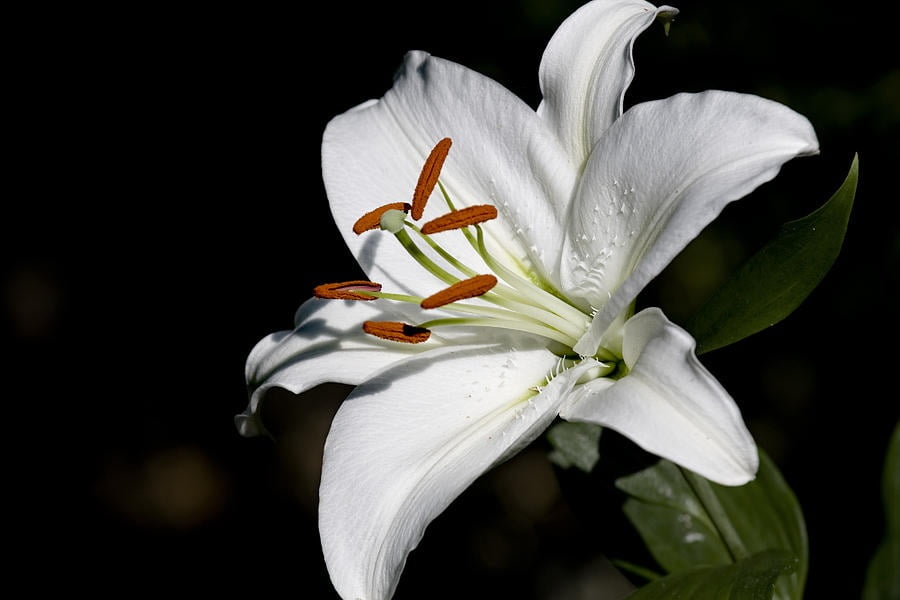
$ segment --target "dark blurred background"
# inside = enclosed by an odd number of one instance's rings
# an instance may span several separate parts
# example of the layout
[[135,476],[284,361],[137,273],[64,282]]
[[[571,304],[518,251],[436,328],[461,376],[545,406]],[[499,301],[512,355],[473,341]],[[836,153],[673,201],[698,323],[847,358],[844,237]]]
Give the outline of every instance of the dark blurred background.
[[[10,577],[33,588],[121,597],[239,592],[306,598],[335,598],[321,557],[315,515],[322,445],[331,418],[347,388],[327,385],[300,398],[274,393],[264,413],[279,442],[238,437],[231,418],[245,407],[244,359],[258,338],[291,325],[293,312],[317,283],[359,276],[330,219],[319,170],[320,137],[329,118],[387,90],[405,50],[422,49],[482,71],[536,107],[540,54],[555,29],[581,2],[571,0],[429,3],[388,3],[322,3],[308,9],[255,5],[121,5],[115,8],[47,8],[11,13],[6,79],[8,149],[2,281],[7,375],[8,472]],[[639,37],[635,50],[637,72],[625,104],[711,87],[758,94],[783,102],[811,119],[821,141],[821,155],[790,162],[776,179],[727,209],[640,298],[683,322],[733,269],[775,234],[780,223],[810,213],[841,184],[855,152],[860,155],[860,184],[842,255],[821,285],[784,323],[702,358],[737,400],[756,439],[778,464],[802,504],[811,540],[808,597],[858,598],[866,565],[884,531],[879,475],[889,435],[898,418],[896,320],[900,250],[897,170],[900,165],[900,73],[894,19],[862,3],[831,11],[818,2],[763,0],[754,4],[685,1],[668,37],[656,25]],[[408,564],[396,598],[507,598],[569,600],[616,598],[627,582],[603,594],[608,557],[648,561],[621,511],[610,480],[635,448],[609,431],[601,440],[602,463],[592,476],[557,469],[546,460],[543,440],[480,480],[434,522]]]

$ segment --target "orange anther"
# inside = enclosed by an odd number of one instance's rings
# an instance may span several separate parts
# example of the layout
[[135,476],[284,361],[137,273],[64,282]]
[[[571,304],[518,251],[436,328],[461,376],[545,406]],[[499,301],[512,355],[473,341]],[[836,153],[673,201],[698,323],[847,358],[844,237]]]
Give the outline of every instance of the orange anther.
[[467,226],[476,224],[496,218],[498,214],[496,207],[489,205],[474,205],[451,212],[426,223],[421,228],[422,234],[431,234],[449,230],[462,228]]
[[382,288],[381,284],[364,280],[356,280],[345,282],[323,284],[315,287],[313,293],[315,297],[326,299],[357,300],[367,301],[376,299],[375,297],[358,292],[379,292]]
[[413,196],[411,214],[414,220],[419,220],[422,216],[428,199],[432,193],[437,182],[444,162],[448,154],[452,142],[450,138],[444,138],[438,142],[429,155],[421,171]]
[[424,299],[420,304],[421,308],[430,309],[437,308],[453,302],[483,295],[491,289],[497,284],[497,280],[495,276],[491,275],[478,275],[469,279],[460,281],[452,285],[448,288],[436,293]]
[[394,341],[414,344],[424,342],[429,339],[430,333],[429,329],[414,326],[399,322],[387,322],[365,321],[362,327],[365,332],[379,338]]
[[412,207],[409,203],[399,202],[384,205],[378,208],[365,214],[357,220],[353,227],[353,231],[358,235],[366,231],[379,228],[382,215],[389,210],[401,210],[408,213]]

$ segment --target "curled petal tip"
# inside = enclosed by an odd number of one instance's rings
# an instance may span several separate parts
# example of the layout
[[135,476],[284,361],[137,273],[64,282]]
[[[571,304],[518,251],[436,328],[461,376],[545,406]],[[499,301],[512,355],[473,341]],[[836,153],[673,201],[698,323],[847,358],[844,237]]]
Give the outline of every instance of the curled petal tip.
[[249,408],[244,412],[239,414],[234,417],[234,423],[240,435],[249,438],[264,436],[271,437],[271,436],[263,424],[258,414],[253,413]]

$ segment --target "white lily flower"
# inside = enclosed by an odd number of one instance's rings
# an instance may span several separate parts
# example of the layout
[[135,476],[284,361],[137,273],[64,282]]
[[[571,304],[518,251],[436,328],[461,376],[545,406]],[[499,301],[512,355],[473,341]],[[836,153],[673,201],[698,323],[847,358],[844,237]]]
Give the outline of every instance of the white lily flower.
[[390,91],[331,120],[322,139],[323,174],[334,220],[369,280],[325,285],[297,311],[295,329],[269,335],[250,352],[246,372],[251,404],[235,421],[243,435],[260,434],[259,404],[266,390],[277,385],[298,394],[326,381],[357,385],[336,414],[325,445],[318,522],[325,559],[334,586],[343,599],[378,600],[392,597],[409,552],[417,545],[427,525],[482,474],[531,442],[557,417],[612,427],[644,448],[724,485],[740,485],[755,477],[757,450],[733,399],[695,357],[693,338],[653,307],[633,315],[635,296],[727,205],[774,177],[787,159],[817,152],[816,135],[807,119],[777,103],[753,96],[719,91],[680,95],[623,109],[623,95],[633,75],[632,44],[657,19],[670,20],[678,11],[637,0],[595,0],[575,11],[552,37],[539,67],[543,101],[536,111],[496,82],[459,65],[418,51],[408,53]]

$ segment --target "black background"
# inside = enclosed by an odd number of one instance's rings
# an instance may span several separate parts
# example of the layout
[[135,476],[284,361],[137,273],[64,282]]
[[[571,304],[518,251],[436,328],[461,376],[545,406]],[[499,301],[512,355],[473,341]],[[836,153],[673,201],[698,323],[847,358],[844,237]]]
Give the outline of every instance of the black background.
[[[359,275],[330,218],[318,168],[321,134],[329,118],[387,90],[404,51],[421,48],[495,77],[534,107],[538,104],[537,69],[544,46],[557,26],[580,2],[489,1],[448,3],[324,3],[313,8],[160,5],[107,9],[65,8],[12,14],[6,78],[8,156],[4,227],[4,328],[11,345],[6,365],[7,498],[17,501],[8,514],[14,577],[33,587],[106,596],[214,594],[227,591],[306,598],[335,598],[321,557],[315,520],[316,488],[323,436],[345,388],[327,385],[300,399],[276,393],[265,410],[279,443],[238,437],[231,418],[244,407],[243,360],[258,338],[290,326],[293,312],[316,284]],[[833,12],[814,2],[765,0],[756,4],[682,2],[669,38],[654,26],[635,45],[637,72],[625,104],[713,88],[760,94],[783,102],[811,118],[821,141],[821,155],[792,161],[776,179],[728,209],[642,296],[641,303],[661,305],[676,322],[689,316],[722,278],[775,233],[781,222],[800,217],[825,201],[843,180],[855,152],[860,155],[860,185],[843,251],[831,272],[800,309],[779,325],[702,359],[736,398],[758,443],[775,459],[802,504],[811,540],[808,597],[857,597],[884,524],[879,482],[884,451],[898,416],[896,324],[900,246],[897,185],[900,78],[893,19],[861,4]],[[610,479],[638,455],[628,442],[608,432],[601,441],[602,464],[592,476],[550,468],[542,442],[480,480],[434,522],[408,564],[396,598],[601,598],[594,581],[603,556],[648,562],[619,509]]]

